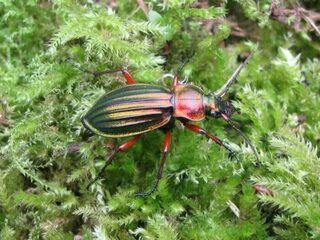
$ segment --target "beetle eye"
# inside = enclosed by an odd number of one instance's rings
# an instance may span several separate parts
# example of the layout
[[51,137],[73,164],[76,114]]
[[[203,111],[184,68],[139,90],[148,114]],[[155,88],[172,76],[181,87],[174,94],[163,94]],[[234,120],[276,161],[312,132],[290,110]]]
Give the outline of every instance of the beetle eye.
[[211,110],[210,115],[211,117],[218,118],[221,116],[221,113],[217,111],[213,110]]
[[233,105],[232,106],[231,102],[227,101],[225,103],[225,111],[224,111],[227,116],[230,117],[233,113],[235,109]]

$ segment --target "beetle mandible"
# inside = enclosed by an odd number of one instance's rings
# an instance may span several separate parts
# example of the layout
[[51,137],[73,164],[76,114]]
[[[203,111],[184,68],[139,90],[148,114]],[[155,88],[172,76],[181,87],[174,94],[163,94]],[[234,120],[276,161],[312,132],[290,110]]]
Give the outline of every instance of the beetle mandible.
[[98,135],[115,138],[132,136],[132,138],[126,141],[116,148],[110,156],[104,166],[88,187],[99,178],[108,165],[112,163],[117,153],[125,151],[129,149],[135,145],[144,133],[157,129],[164,129],[165,135],[163,146],[163,152],[156,178],[150,191],[136,194],[138,196],[145,196],[149,195],[155,191],[162,176],[165,162],[171,145],[173,124],[175,120],[181,121],[185,128],[197,133],[205,136],[224,148],[233,153],[232,149],[220,139],[202,128],[190,122],[202,121],[206,116],[223,119],[240,134],[242,135],[247,143],[253,150],[258,160],[258,155],[255,149],[247,137],[237,128],[231,122],[230,117],[233,112],[234,108],[230,102],[222,99],[250,59],[252,55],[250,54],[243,63],[241,63],[234,73],[221,89],[208,95],[204,95],[203,91],[198,87],[192,84],[185,84],[180,82],[177,75],[174,76],[171,90],[162,86],[150,84],[138,84],[129,72],[125,69],[119,69],[96,72],[92,73],[96,76],[117,72],[121,72],[126,80],[128,85],[119,88],[107,93],[101,97],[83,117],[82,122],[85,128]]

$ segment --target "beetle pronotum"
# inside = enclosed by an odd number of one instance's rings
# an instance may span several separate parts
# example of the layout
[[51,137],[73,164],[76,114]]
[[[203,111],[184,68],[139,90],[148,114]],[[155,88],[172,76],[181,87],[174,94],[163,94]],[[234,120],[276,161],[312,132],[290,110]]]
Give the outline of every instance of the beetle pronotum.
[[82,119],[83,125],[89,130],[99,135],[107,137],[133,137],[123,143],[115,149],[100,172],[88,186],[88,187],[99,178],[108,165],[112,163],[117,153],[125,151],[134,146],[144,133],[157,129],[163,129],[165,132],[165,136],[163,148],[163,153],[155,181],[150,191],[136,194],[138,196],[145,196],[149,195],[155,191],[162,176],[164,165],[170,148],[172,137],[171,131],[174,126],[174,121],[177,120],[181,121],[185,128],[194,132],[205,136],[229,151],[233,153],[230,147],[217,137],[191,122],[204,120],[206,116],[217,118],[221,117],[241,135],[253,150],[258,159],[258,155],[256,150],[246,136],[237,128],[231,122],[230,117],[233,111],[233,107],[231,102],[221,99],[227,92],[251,57],[251,55],[238,67],[234,73],[221,89],[208,95],[204,95],[203,91],[196,85],[180,83],[176,74],[174,78],[171,90],[162,86],[150,84],[138,84],[136,81],[126,69],[109,70],[100,72],[94,72],[94,76],[117,72],[121,72],[126,80],[128,85],[119,88],[107,93],[98,100]]

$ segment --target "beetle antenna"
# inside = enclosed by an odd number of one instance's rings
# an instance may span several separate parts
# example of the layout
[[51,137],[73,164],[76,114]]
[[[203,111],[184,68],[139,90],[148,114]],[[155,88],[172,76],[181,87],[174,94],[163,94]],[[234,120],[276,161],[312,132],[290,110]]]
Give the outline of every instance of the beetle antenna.
[[246,65],[247,65],[249,61],[252,57],[253,53],[250,53],[248,57],[246,58],[244,62],[240,64],[236,70],[225,84],[220,89],[215,92],[215,95],[219,97],[223,97],[228,91],[230,87],[236,80],[238,76]]
[[256,149],[251,142],[247,136],[238,128],[234,125],[229,117],[224,114],[221,114],[222,118],[234,129],[243,137],[245,141],[253,151],[257,160],[257,164],[258,163],[260,162],[257,150]]

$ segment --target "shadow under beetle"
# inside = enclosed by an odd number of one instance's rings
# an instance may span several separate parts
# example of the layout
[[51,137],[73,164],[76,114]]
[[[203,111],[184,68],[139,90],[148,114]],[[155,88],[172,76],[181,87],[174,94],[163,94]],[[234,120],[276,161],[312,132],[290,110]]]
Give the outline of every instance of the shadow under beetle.
[[162,86],[150,84],[138,84],[126,69],[120,69],[97,72],[87,72],[99,76],[105,74],[117,72],[121,72],[126,80],[128,85],[119,88],[107,93],[99,99],[85,115],[82,119],[83,125],[89,130],[96,134],[107,137],[127,137],[131,136],[134,137],[118,146],[108,159],[106,163],[94,180],[88,186],[88,187],[99,178],[106,168],[114,159],[117,153],[125,151],[134,146],[141,137],[142,134],[156,129],[163,129],[165,132],[165,137],[163,145],[163,153],[155,181],[150,191],[136,194],[138,196],[147,196],[151,194],[155,191],[162,176],[165,162],[171,145],[173,123],[175,119],[181,121],[185,128],[197,133],[205,136],[225,148],[233,154],[232,149],[224,142],[204,129],[189,122],[201,121],[207,116],[217,118],[222,118],[244,138],[246,142],[252,149],[258,160],[258,155],[256,150],[247,137],[237,128],[232,123],[230,119],[234,109],[231,102],[222,99],[241,71],[251,58],[250,54],[246,59],[236,70],[230,78],[221,89],[208,95],[204,95],[202,90],[197,86],[190,84],[185,84],[180,82],[177,75],[173,77],[173,82],[171,90]]

